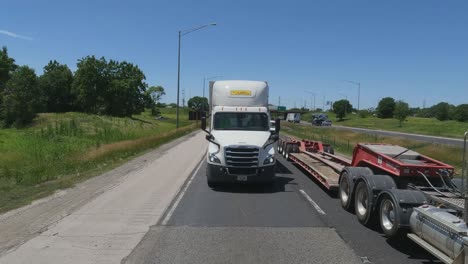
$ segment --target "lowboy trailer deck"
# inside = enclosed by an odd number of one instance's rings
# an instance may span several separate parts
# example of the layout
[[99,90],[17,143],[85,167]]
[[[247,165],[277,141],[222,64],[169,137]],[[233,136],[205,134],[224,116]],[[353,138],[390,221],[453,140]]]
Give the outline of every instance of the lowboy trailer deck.
[[464,185],[468,183],[467,179],[466,144],[467,132],[465,138],[462,178],[454,179],[454,167],[416,152],[396,145],[369,143],[360,143],[355,146],[351,160],[334,154],[333,148],[329,145],[317,141],[301,140],[290,138],[281,138],[278,144],[278,151],[288,160],[297,164],[329,190],[337,190],[343,208],[349,211],[354,211],[359,221],[365,225],[371,225],[379,223],[382,230],[388,237],[394,237],[404,232],[408,232],[407,236],[416,243],[430,252],[445,263],[463,263],[468,264],[468,229],[466,224],[467,218],[467,189]]

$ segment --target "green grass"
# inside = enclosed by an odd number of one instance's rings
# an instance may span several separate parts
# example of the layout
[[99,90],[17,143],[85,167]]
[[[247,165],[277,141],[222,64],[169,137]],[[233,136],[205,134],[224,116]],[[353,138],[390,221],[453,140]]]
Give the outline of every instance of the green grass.
[[358,143],[385,143],[399,145],[411,149],[429,157],[439,160],[450,165],[454,166],[458,175],[461,173],[463,150],[460,148],[437,144],[427,143],[399,138],[378,136],[374,134],[360,133],[349,131],[318,127],[306,126],[283,122],[282,132],[301,139],[306,139],[319,141],[333,145],[335,150],[338,152],[351,156],[354,146]]
[[[458,138],[462,138],[465,132],[468,131],[468,122],[460,122],[451,120],[449,121],[439,121],[434,118],[428,118],[408,117],[403,123],[401,128],[399,125],[399,121],[396,119],[383,119],[373,116],[369,116],[365,118],[360,117],[358,114],[348,114],[343,121],[338,121],[335,114],[331,113],[327,113],[329,117],[333,122],[334,125],[339,125],[362,128],[386,130],[392,131],[421,134],[446,137]],[[303,115],[302,114],[302,120],[310,123],[312,114],[308,113]]]
[[186,110],[181,110],[179,131],[175,129],[175,109],[162,109],[162,116],[169,118],[165,120],[156,120],[147,112],[128,118],[90,115],[82,113],[64,113],[58,114],[50,113],[40,114],[29,128],[23,129],[0,129],[0,213],[26,204],[35,199],[51,194],[57,189],[69,187],[82,180],[102,173],[149,149],[156,147],[168,141],[186,134],[195,129],[195,124],[187,119],[188,115]]

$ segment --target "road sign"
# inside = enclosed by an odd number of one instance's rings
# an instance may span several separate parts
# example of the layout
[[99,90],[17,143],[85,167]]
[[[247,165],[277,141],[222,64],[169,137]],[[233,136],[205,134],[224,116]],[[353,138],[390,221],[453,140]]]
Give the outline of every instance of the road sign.
[[277,109],[277,111],[286,111],[286,107],[284,106],[278,106]]

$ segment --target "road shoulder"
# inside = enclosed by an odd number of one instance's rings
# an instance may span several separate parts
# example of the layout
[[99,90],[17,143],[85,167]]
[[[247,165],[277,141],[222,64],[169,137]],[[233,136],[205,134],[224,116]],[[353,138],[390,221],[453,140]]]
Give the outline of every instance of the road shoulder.
[[[156,223],[193,169],[203,156],[206,144],[202,132],[195,132],[164,145],[102,175],[90,179],[77,185],[73,188],[61,191],[52,196],[0,216],[0,255],[6,257],[0,262],[14,259],[21,263],[21,259],[26,262],[34,258],[36,263],[53,257],[55,263],[64,263],[73,258],[73,254],[66,255],[67,250],[76,251],[81,246],[87,245],[97,249],[99,240],[93,235],[92,231],[104,238],[101,242],[110,248],[114,245],[112,240],[123,242],[126,246],[122,248],[123,258],[132,248],[129,243],[137,244],[149,227]],[[129,236],[121,235],[127,242],[112,236],[127,228]],[[95,254],[88,254],[93,262],[97,259]],[[76,261],[86,261],[81,257],[77,257]],[[83,252],[79,252],[80,256],[87,256]],[[67,261],[63,261],[60,257],[66,257]],[[46,248],[39,251],[38,246]],[[117,260],[114,256],[110,262]]]

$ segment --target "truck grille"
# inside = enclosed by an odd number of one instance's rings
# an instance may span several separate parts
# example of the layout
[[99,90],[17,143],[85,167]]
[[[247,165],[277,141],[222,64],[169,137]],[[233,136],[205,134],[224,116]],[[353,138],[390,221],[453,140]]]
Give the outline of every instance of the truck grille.
[[238,167],[258,167],[258,161],[259,151],[258,147],[242,146],[231,146],[225,148],[225,152],[226,162],[227,166]]

